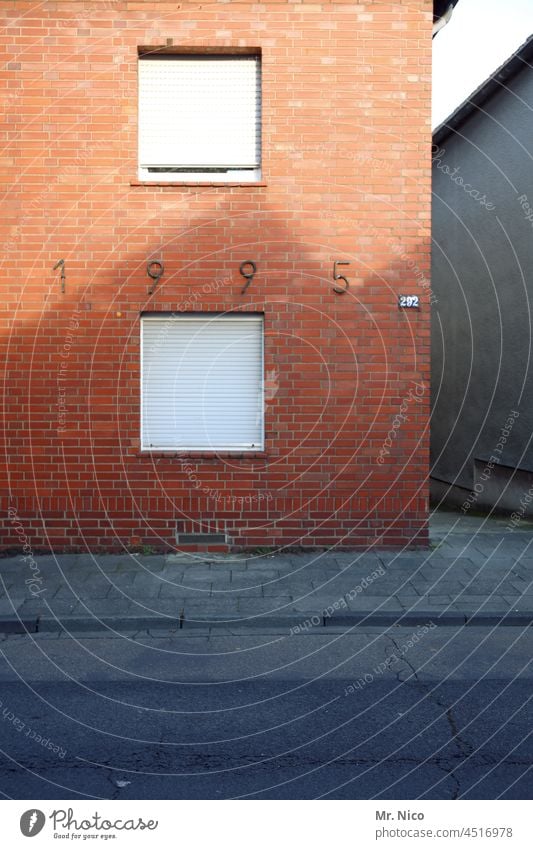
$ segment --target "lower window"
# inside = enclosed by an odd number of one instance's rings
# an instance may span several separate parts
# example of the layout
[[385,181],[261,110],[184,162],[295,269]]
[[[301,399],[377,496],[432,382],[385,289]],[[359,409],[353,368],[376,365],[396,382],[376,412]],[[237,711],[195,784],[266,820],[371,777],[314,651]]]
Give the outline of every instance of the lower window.
[[145,315],[141,317],[141,445],[143,449],[180,450],[263,450],[263,316],[256,314],[202,314]]

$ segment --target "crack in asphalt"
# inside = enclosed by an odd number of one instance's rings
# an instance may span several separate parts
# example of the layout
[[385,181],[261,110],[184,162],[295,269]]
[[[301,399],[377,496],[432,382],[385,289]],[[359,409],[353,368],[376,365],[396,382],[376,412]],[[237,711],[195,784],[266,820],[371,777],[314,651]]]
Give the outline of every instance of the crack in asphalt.
[[[444,703],[435,692],[435,687],[420,681],[417,671],[413,665],[400,648],[392,636],[387,635],[387,639],[392,643],[399,654],[399,660],[404,662],[411,672],[411,676],[405,680],[401,678],[403,670],[399,669],[396,675],[398,683],[406,683],[412,676],[416,685],[422,690],[424,697],[434,702],[442,711],[442,716],[446,719],[450,732],[450,737],[459,752],[456,757],[460,759],[460,765],[473,756],[473,746],[463,739],[460,733],[451,707]],[[457,800],[461,795],[461,784],[460,779],[452,766],[446,764],[455,758],[437,756],[434,764],[440,767],[454,782],[455,786],[452,799]]]

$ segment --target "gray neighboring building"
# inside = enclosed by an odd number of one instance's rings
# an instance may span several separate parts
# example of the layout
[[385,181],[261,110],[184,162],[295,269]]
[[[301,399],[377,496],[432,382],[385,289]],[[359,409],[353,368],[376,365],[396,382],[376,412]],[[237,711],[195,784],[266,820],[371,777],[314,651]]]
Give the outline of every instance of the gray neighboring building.
[[533,352],[532,348],[533,276],[533,36],[435,131],[433,148],[432,355],[432,495],[437,502],[463,507],[464,512],[494,508],[516,512],[519,517],[533,514]]

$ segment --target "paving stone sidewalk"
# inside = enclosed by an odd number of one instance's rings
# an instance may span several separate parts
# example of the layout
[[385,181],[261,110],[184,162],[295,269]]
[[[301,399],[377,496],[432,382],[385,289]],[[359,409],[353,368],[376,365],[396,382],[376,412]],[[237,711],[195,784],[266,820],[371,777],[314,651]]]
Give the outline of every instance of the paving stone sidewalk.
[[432,516],[432,547],[423,551],[319,551],[303,553],[212,555],[173,554],[145,556],[127,553],[119,555],[46,555],[24,560],[22,556],[0,559],[0,633],[113,629],[121,632],[138,629],[226,628],[233,632],[251,627],[282,628],[293,634],[309,633],[320,627],[350,627],[358,625],[426,624],[429,620],[447,624],[527,625],[533,623],[533,525],[524,523],[510,530],[506,520],[489,520],[440,511]]

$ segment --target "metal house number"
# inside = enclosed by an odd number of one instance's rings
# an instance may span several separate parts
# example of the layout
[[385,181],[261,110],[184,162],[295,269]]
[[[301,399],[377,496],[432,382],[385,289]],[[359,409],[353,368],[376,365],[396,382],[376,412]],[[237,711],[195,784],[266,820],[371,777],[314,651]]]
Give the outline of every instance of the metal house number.
[[241,263],[239,270],[239,272],[246,281],[244,285],[241,290],[241,295],[244,294],[251,283],[257,271],[257,267],[254,261],[249,260]]
[[65,291],[66,279],[65,260],[61,259],[54,265],[53,270],[58,270],[56,269],[61,268],[61,273],[60,277],[61,281],[61,292],[64,293]]
[[[349,266],[351,262],[344,260],[336,260],[333,265],[333,291],[340,295],[346,293],[350,287],[350,283],[347,277],[338,271],[338,266]],[[240,264],[239,272],[245,282],[241,289],[241,295],[245,293],[252,282],[257,272],[257,264],[251,260],[245,260]],[[164,272],[164,266],[162,262],[157,260],[153,260],[147,263],[146,273],[153,281],[148,294],[153,294]],[[402,309],[420,309],[419,295],[398,295],[398,307]],[[65,291],[65,265],[64,260],[59,260],[54,267],[54,270],[61,268],[61,277],[62,291]]]
[[148,276],[153,280],[153,283],[149,289],[148,294],[153,294],[160,279],[163,275],[164,271],[164,264],[160,261],[155,260],[148,263],[146,271]]
[[337,272],[337,266],[343,265],[347,266],[350,265],[350,261],[335,261],[333,268],[333,278],[336,282],[340,280],[344,282],[343,286],[335,285],[333,287],[333,291],[337,294],[341,294],[345,293],[348,289],[350,284],[346,276],[342,275]]

